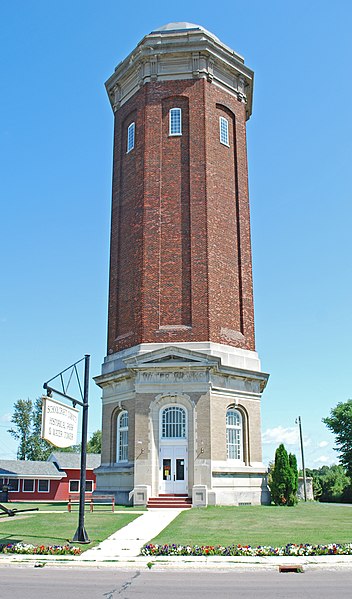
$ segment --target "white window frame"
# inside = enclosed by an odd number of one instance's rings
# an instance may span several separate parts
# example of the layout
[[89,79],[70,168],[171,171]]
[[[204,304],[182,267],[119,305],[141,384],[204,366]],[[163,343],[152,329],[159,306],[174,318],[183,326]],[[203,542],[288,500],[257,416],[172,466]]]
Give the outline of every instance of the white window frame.
[[135,145],[135,122],[133,122],[128,126],[127,133],[127,149],[126,153],[130,152],[134,149]]
[[225,117],[221,116],[219,118],[219,129],[220,143],[228,147],[230,146],[229,141],[229,123],[228,121]]
[[169,136],[182,136],[182,109],[177,107],[176,107],[169,109]]
[[[23,479],[22,484],[22,492],[29,493],[34,493],[35,491],[35,479]],[[28,490],[23,487],[25,487],[25,483],[30,482],[31,480],[33,484],[32,486],[32,490]]]
[[[49,493],[50,491],[50,480],[48,479],[38,479],[38,493]],[[40,483],[42,483],[45,482],[47,483],[47,489],[45,490],[41,490],[40,487]]]
[[[124,410],[118,414],[117,421],[117,437],[116,460],[119,463],[128,463],[128,444],[129,438],[128,430],[129,432],[128,411]],[[127,419],[127,425],[126,422],[126,417]]]
[[[183,406],[172,404],[163,408],[160,413],[160,438],[164,440],[172,439],[187,440],[187,410]],[[166,421],[166,416],[170,414],[171,416],[171,421]],[[170,432],[174,434],[166,434]],[[182,434],[175,434],[180,432]]]
[[17,483],[17,487],[18,488],[9,490],[9,492],[19,492],[20,490],[20,480],[15,478],[8,478],[8,480],[7,485],[10,486],[10,481],[16,481]]
[[[69,482],[69,493],[71,494],[75,493],[79,493],[80,491],[80,480],[75,479],[71,479]],[[76,491],[72,491],[71,487],[71,483],[74,483],[72,482],[77,482],[78,484],[78,490]]]
[[[226,412],[226,440],[227,460],[231,462],[243,463],[243,421],[241,412],[233,407],[229,407]],[[235,424],[229,423],[228,420],[229,414],[231,414],[234,413],[237,417],[237,423]]]

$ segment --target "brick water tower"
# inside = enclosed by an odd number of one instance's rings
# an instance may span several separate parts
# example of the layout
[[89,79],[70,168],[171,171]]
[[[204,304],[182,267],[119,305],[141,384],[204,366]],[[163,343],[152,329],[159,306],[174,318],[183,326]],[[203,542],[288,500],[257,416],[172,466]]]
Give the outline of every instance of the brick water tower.
[[97,491],[114,493],[118,502],[140,505],[148,502],[185,501],[194,505],[257,503],[268,501],[265,472],[262,462],[260,400],[269,375],[262,373],[255,347],[246,140],[246,124],[252,109],[253,74],[240,56],[203,27],[188,23],[171,23],[146,35],[129,56],[118,65],[106,84],[115,119],[113,173],[108,336],[107,354],[97,384],[103,389],[102,464],[97,471]]

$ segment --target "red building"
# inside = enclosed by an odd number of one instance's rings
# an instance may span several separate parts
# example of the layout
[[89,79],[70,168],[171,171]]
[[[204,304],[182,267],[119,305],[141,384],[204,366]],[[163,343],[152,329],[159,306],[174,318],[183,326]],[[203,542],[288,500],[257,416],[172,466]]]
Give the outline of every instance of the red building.
[[[80,486],[80,454],[61,452],[53,452],[46,461],[0,460],[0,490],[3,489],[3,501],[41,501],[45,502],[58,501],[68,501],[70,494],[79,496]],[[90,494],[95,490],[96,480],[94,469],[100,465],[100,454],[87,454],[86,493]]]

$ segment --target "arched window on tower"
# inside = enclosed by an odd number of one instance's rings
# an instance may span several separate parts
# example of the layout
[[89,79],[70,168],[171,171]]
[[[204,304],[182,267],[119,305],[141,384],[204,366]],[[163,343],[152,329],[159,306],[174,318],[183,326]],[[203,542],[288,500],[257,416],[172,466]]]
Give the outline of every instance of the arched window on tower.
[[227,119],[221,116],[219,118],[219,122],[220,142],[224,145],[229,146],[229,123]]
[[169,135],[172,136],[182,135],[182,120],[181,115],[182,113],[181,108],[171,108],[169,112]]
[[243,444],[242,421],[242,417],[240,412],[234,408],[230,407],[227,411],[226,416],[226,432],[227,454],[227,459],[230,460],[243,461]]
[[186,414],[185,410],[181,407],[175,406],[171,406],[164,409],[162,413],[161,424],[161,438],[186,438]]
[[135,144],[135,123],[133,122],[128,126],[127,135],[127,153],[129,153],[134,148]]
[[128,411],[123,411],[119,413],[117,420],[117,453],[116,451],[117,458],[117,462],[128,462]]

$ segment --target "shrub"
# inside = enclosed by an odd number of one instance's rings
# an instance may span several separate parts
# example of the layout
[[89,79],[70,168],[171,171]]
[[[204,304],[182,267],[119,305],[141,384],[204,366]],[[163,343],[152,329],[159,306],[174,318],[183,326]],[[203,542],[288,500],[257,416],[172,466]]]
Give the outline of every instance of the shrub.
[[280,444],[275,453],[275,463],[270,473],[269,484],[271,492],[271,496],[274,503],[281,506],[285,505],[292,506],[297,503],[298,477],[297,462],[295,455],[291,454],[289,456],[283,444]]
[[289,464],[291,472],[291,476],[290,481],[288,492],[288,505],[295,505],[298,501],[297,497],[298,487],[298,473],[297,460],[295,455],[290,453],[288,457],[289,459]]

